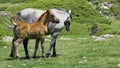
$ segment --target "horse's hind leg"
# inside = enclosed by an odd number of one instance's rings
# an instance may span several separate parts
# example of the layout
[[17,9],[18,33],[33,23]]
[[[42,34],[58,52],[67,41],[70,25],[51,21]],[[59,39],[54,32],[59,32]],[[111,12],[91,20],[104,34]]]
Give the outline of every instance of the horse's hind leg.
[[29,53],[28,50],[28,46],[27,48],[28,44],[28,39],[24,39],[26,40],[23,40],[23,44],[26,56],[26,59],[30,59]]

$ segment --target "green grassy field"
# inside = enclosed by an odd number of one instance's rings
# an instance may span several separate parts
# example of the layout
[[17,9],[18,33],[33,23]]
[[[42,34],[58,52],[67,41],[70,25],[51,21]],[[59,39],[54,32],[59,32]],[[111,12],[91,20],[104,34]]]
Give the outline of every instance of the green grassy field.
[[[0,19],[0,68],[120,68],[120,45],[119,47],[120,42],[119,37],[120,39],[119,33],[120,35],[120,27],[119,20],[116,20],[115,16],[108,19],[103,15],[99,13],[99,9],[93,9],[91,5],[90,6],[88,0],[43,0],[34,0],[36,1],[30,0],[0,0],[0,11],[8,11],[15,14],[16,13],[21,10],[25,8],[47,9],[50,8],[57,8],[72,9],[73,19],[71,26],[71,31],[66,33],[65,28],[59,36],[57,40],[57,44],[56,49],[57,49],[58,57],[53,57],[44,59],[39,56],[41,56],[41,52],[40,45],[37,54],[38,58],[29,60],[24,59],[25,56],[24,51],[22,44],[19,45],[19,49],[20,59],[15,60],[11,60],[9,56],[11,48],[11,43],[7,43],[2,41],[2,38],[7,35],[8,36],[13,36],[12,30],[8,29],[7,24],[6,26],[5,22],[1,16]],[[91,37],[89,29],[92,24],[93,23],[97,23],[99,28],[102,30],[104,30],[97,34],[99,35],[104,34],[110,33],[108,34],[118,34],[118,37],[117,35],[111,38],[106,38],[106,40],[104,41],[93,41],[95,40]],[[29,43],[29,47],[28,45],[30,56],[32,57],[34,51],[34,47],[35,41],[33,40],[32,39]],[[115,3],[115,7],[119,5],[118,0],[104,0],[106,1],[110,1],[113,3]],[[47,52],[49,45],[50,41],[46,41],[45,44],[45,51]],[[64,38],[69,38],[66,40],[62,38]],[[112,24],[107,24],[110,23]]]
[[[42,59],[44,58],[39,58],[28,60],[24,59],[25,56],[22,44],[20,46],[19,44],[19,49],[20,59],[18,60],[10,60],[9,53],[10,55],[11,43],[8,43],[7,47],[4,46],[0,48],[0,67],[3,68],[42,68],[61,68],[119,68],[120,60],[119,55],[120,57],[120,49],[119,43],[120,45],[120,39],[119,41],[120,36],[115,36],[111,38],[108,38],[104,41],[94,41],[94,39],[90,37],[84,37],[72,35],[68,35],[63,37],[66,38],[70,38],[70,40],[60,40],[62,39],[60,38],[64,36],[60,36],[59,37],[57,41],[57,52],[59,56],[55,58],[51,57],[51,58]],[[29,43],[29,52],[31,57],[32,57],[34,49],[34,40],[31,40]],[[45,51],[47,52],[48,47],[49,43],[49,41],[46,41],[45,44]],[[37,53],[38,58],[39,57],[41,56],[41,51],[40,46]]]

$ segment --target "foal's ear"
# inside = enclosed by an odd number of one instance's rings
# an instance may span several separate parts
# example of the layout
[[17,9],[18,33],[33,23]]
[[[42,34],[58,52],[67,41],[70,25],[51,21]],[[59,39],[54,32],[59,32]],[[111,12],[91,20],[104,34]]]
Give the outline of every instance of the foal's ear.
[[47,13],[51,13],[49,12],[52,10],[48,9],[46,11]]

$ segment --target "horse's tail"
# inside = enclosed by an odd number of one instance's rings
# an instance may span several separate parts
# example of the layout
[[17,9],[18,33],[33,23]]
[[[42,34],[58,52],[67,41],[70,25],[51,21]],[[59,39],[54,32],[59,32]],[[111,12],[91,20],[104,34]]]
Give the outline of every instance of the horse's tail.
[[24,21],[21,15],[21,12],[18,12],[16,15],[17,20],[20,21]]

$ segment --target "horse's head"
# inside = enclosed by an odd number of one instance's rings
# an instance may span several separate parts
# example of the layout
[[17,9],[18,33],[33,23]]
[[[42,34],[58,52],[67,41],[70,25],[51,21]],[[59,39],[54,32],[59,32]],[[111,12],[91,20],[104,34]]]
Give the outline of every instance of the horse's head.
[[64,23],[65,27],[67,31],[70,31],[71,20],[72,20],[71,10],[67,11],[67,12],[69,15],[66,19]]
[[50,10],[45,11],[48,13],[48,16],[51,22],[55,23],[59,23],[59,19],[54,15],[54,13]]

